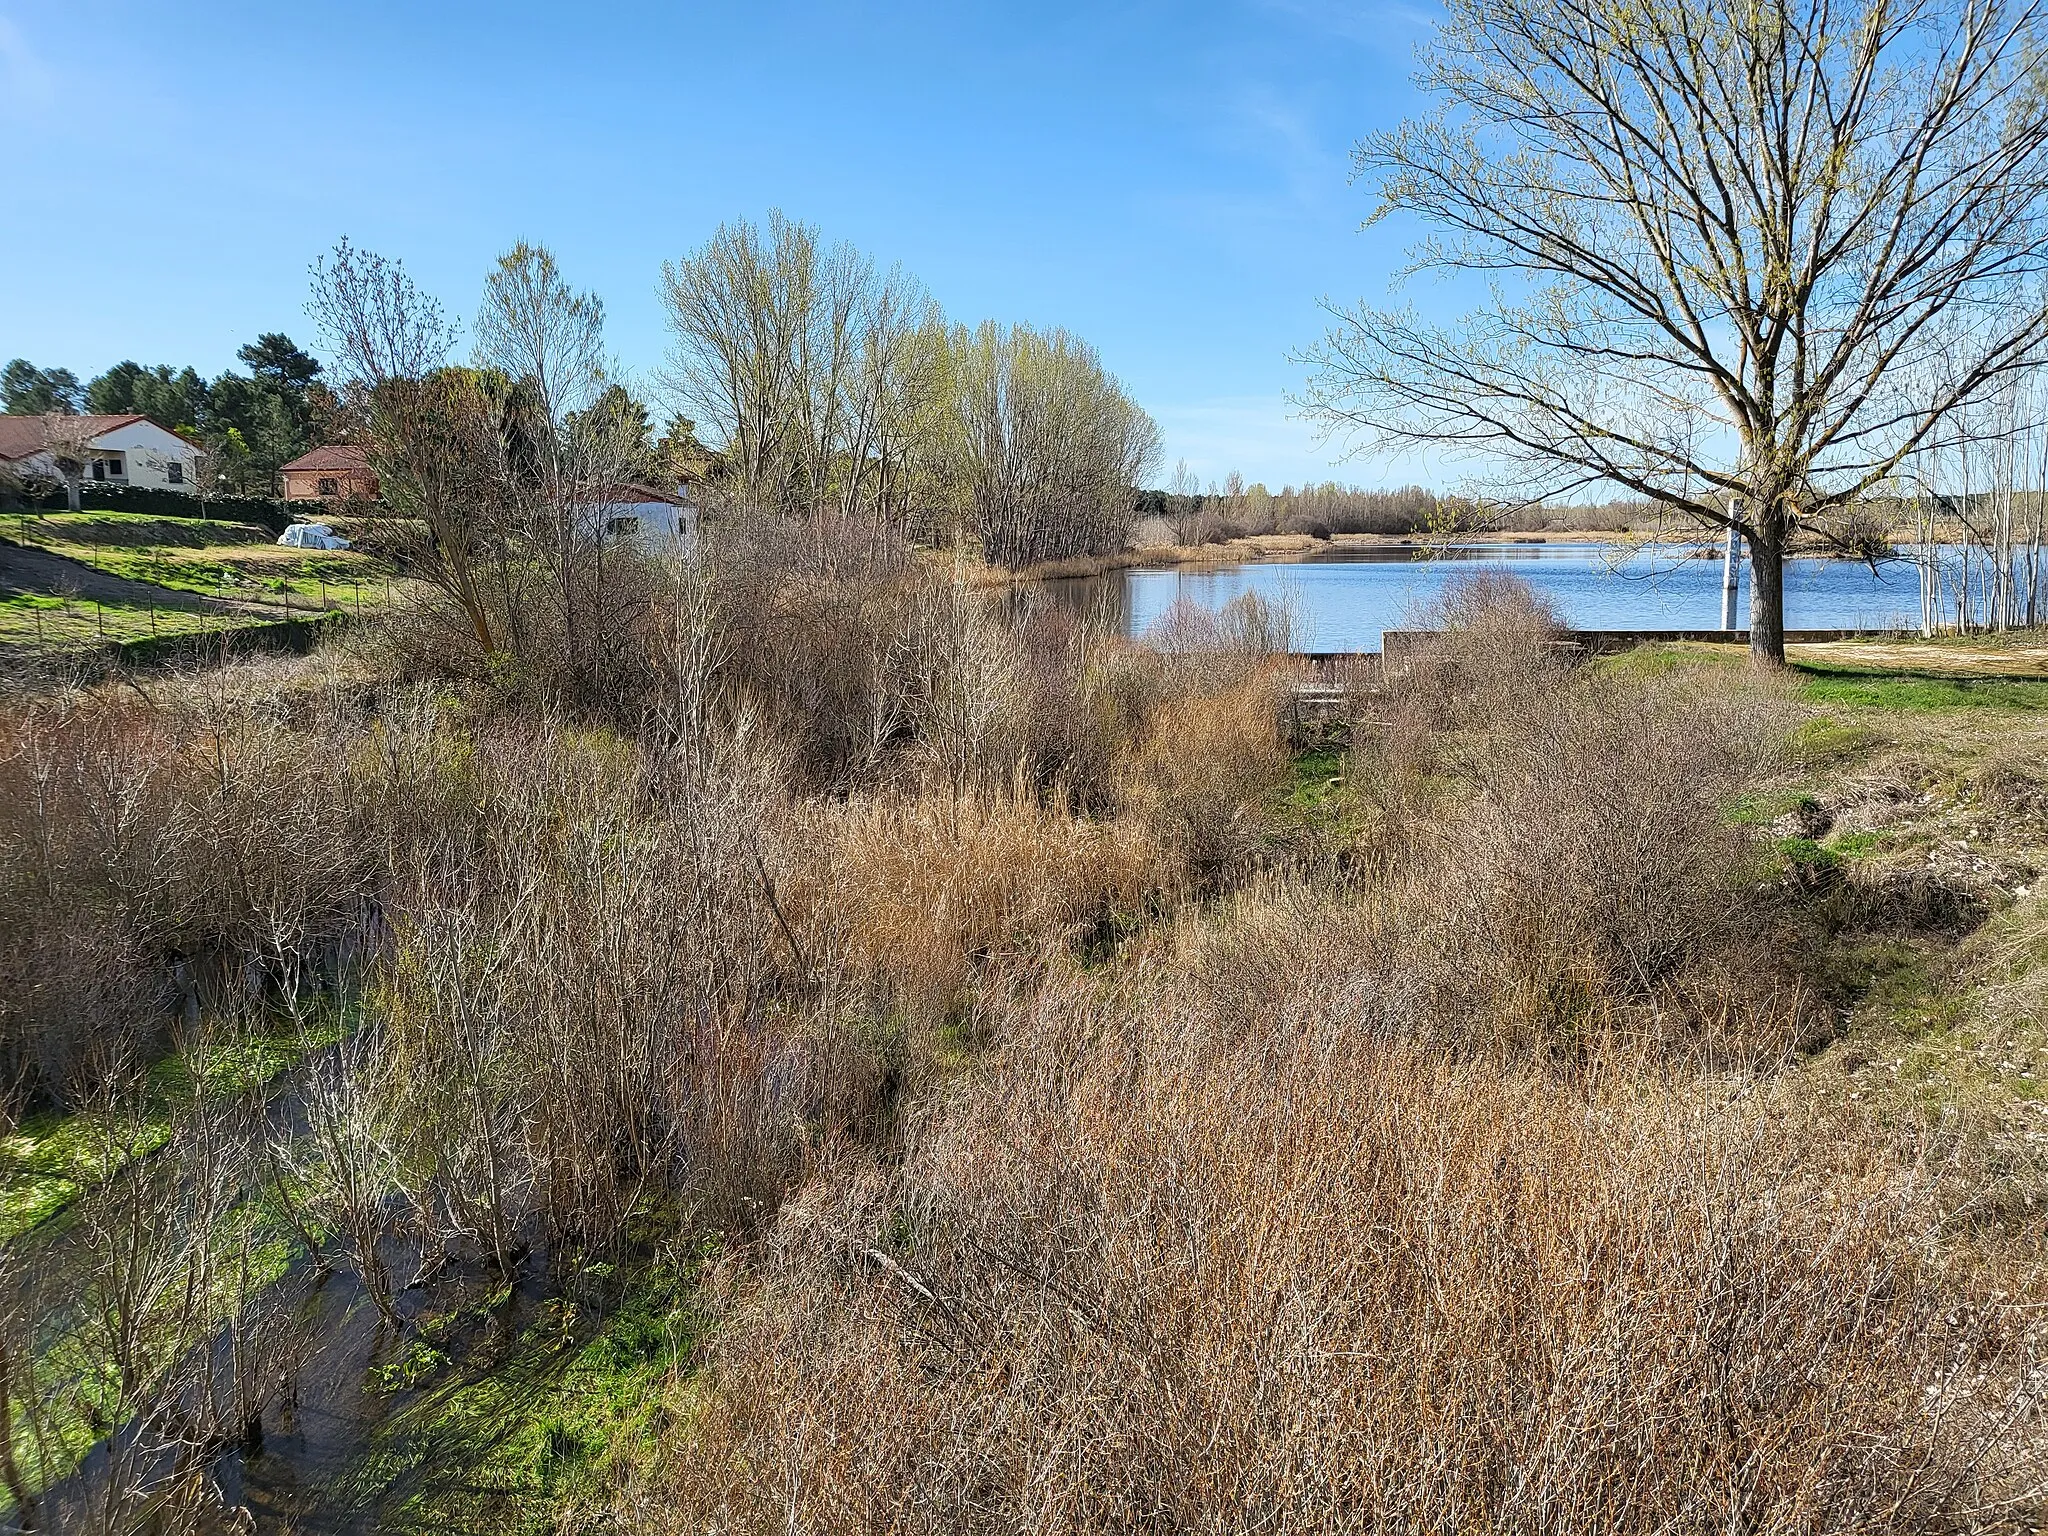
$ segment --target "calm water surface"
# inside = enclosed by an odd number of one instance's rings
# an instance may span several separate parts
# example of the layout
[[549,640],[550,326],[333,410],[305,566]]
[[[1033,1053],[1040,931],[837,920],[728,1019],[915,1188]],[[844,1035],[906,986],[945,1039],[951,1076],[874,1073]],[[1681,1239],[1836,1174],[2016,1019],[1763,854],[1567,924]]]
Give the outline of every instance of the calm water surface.
[[[1623,548],[1597,544],[1554,543],[1541,545],[1473,545],[1426,551],[1381,548],[1329,550],[1301,560],[1220,567],[1134,569],[1051,584],[1062,602],[1104,607],[1129,634],[1141,635],[1179,598],[1214,609],[1247,592],[1293,603],[1300,649],[1316,651],[1378,651],[1385,628],[1400,628],[1433,600],[1452,576],[1480,569],[1503,570],[1527,580],[1551,599],[1570,627],[1596,629],[1711,629],[1719,624],[1721,563],[1717,549],[1710,559],[1690,558],[1689,547]],[[1786,562],[1787,628],[1914,628],[1920,620],[1918,573],[1911,561],[1893,560],[1873,569],[1858,562],[1801,557]],[[1746,624],[1749,584],[1744,570],[1739,611]]]

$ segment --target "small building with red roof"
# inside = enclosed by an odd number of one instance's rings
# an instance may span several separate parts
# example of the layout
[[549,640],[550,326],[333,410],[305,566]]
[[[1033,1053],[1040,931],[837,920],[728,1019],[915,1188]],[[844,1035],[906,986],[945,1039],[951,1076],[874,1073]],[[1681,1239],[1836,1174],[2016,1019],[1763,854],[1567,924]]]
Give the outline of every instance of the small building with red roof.
[[366,448],[356,444],[337,444],[318,447],[279,467],[280,493],[285,500],[369,501],[378,495],[379,482],[370,465]]

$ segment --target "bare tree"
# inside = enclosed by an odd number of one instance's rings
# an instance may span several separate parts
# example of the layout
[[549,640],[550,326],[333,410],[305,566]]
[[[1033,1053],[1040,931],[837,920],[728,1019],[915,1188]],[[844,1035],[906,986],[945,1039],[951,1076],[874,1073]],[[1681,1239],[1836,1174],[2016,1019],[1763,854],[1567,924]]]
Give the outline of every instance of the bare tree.
[[1487,301],[1454,325],[1434,323],[1409,310],[1332,307],[1336,324],[1307,357],[1314,371],[1305,402],[1332,433],[1359,447],[1431,449],[1471,455],[1526,496],[1613,484],[1746,539],[1752,568],[1751,654],[1764,663],[1783,658],[1783,558],[1793,533],[1829,527],[1956,411],[2048,353],[2048,326],[2036,285],[2048,264],[2048,119],[2031,71],[2041,39],[2040,0],[1707,0],[1695,5],[1609,4],[1594,0],[1450,0],[1446,22],[1422,56],[1421,84],[1439,103],[1431,114],[1358,145],[1356,172],[1380,181],[1378,217],[1413,216],[1431,230],[1410,270],[1476,275],[1490,284]]
[[1104,369],[1092,347],[1063,330],[1004,329],[988,321],[974,332],[956,331],[953,350],[963,455],[961,478],[970,491],[973,522],[988,560],[1008,566],[1113,551],[1126,541],[1134,517],[1136,488],[1160,455],[1158,427]]
[[612,382],[604,354],[602,300],[569,287],[548,249],[520,242],[491,270],[476,325],[477,363],[510,381],[511,410],[496,440],[497,505],[510,520],[500,537],[516,540],[547,568],[554,601],[560,664],[567,674],[587,679],[621,646],[621,621],[631,617],[631,585],[622,594],[618,580],[632,560],[623,549],[607,556],[607,522],[640,445],[622,414],[594,409]]
[[671,384],[683,403],[718,434],[732,488],[744,506],[781,508],[797,431],[798,358],[811,323],[817,280],[817,233],[812,227],[789,221],[779,212],[770,213],[766,235],[746,219],[722,225],[705,245],[687,257],[663,266],[663,297],[672,333]]
[[65,488],[68,510],[74,513],[80,512],[82,481],[95,456],[93,441],[95,434],[90,418],[64,413],[51,413],[42,418],[43,450]]
[[395,524],[410,568],[457,604],[486,658],[499,650],[481,567],[493,543],[486,490],[480,481],[496,426],[476,379],[444,366],[460,331],[435,300],[417,287],[400,263],[343,242],[313,267],[313,294],[308,307],[329,349],[343,400],[362,420],[370,464],[377,476],[385,515]]
[[664,267],[664,297],[674,338],[669,383],[684,407],[706,419],[721,437],[728,489],[740,506],[808,517],[827,511],[883,529],[904,527],[920,494],[933,500],[931,480],[947,430],[943,318],[920,284],[897,267],[884,271],[849,244],[824,245],[817,229],[777,214],[770,214],[765,231],[744,220],[723,226],[696,253]]

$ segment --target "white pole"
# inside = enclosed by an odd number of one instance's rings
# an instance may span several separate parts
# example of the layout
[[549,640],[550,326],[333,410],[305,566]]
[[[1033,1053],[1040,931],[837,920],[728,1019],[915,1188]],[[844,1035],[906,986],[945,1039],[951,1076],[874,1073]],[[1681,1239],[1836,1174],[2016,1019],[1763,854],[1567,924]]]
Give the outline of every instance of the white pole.
[[1720,628],[1724,631],[1733,631],[1738,628],[1737,617],[1739,584],[1738,537],[1735,527],[1730,523],[1725,534]]

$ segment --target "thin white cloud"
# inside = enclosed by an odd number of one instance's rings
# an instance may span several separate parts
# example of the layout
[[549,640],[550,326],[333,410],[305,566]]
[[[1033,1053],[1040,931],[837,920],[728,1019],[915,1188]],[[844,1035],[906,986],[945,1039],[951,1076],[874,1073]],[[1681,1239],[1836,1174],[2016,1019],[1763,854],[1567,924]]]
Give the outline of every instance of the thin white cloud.
[[1251,141],[1280,174],[1293,201],[1302,205],[1319,205],[1345,189],[1347,176],[1347,156],[1342,150],[1326,143],[1302,107],[1284,100],[1269,87],[1261,86],[1242,91],[1233,104],[1234,115]]
[[1349,192],[1349,140],[1324,135],[1305,104],[1290,100],[1274,87],[1262,83],[1239,86],[1220,102],[1210,129],[1251,174],[1231,184],[1151,193],[1144,200],[1154,214],[1186,228],[1255,246],[1324,220]]

